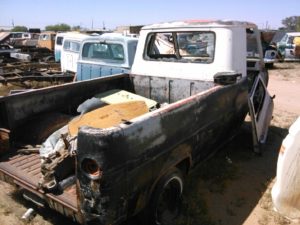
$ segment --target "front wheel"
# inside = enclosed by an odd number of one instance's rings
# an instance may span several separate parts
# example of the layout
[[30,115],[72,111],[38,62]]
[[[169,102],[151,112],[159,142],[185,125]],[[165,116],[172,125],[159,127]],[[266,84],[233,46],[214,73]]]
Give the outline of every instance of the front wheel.
[[168,225],[175,224],[176,218],[179,216],[181,208],[182,196],[184,182],[182,173],[179,169],[175,168],[171,170],[161,178],[157,185],[154,194],[153,192],[153,197],[150,202],[148,214],[149,214],[149,218],[148,222],[152,225]]

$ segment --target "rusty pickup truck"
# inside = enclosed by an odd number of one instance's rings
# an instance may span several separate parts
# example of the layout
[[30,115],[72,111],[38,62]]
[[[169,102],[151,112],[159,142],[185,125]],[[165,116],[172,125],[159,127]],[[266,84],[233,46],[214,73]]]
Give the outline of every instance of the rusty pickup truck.
[[[260,144],[266,140],[266,134],[273,107],[273,102],[266,89],[268,78],[263,64],[262,51],[257,27],[253,23],[232,21],[204,21],[192,20],[150,25],[142,28],[132,69],[131,74],[120,74],[30,91],[0,98],[0,179],[20,187],[25,198],[40,206],[48,206],[82,224],[117,224],[139,213],[145,212],[148,224],[171,224],[178,214],[181,196],[184,186],[184,178],[195,165],[213,154],[234,135],[244,120],[247,112],[251,112],[255,143]],[[79,115],[78,106],[96,99],[105,104],[89,112]],[[121,117],[127,113],[118,108],[129,102],[147,106],[145,111],[131,107],[130,117]],[[119,118],[110,125],[102,126],[97,123],[107,118],[114,120],[115,116]],[[87,122],[75,124],[82,119]],[[51,153],[44,155],[49,147]],[[59,142],[59,150],[55,149]]]

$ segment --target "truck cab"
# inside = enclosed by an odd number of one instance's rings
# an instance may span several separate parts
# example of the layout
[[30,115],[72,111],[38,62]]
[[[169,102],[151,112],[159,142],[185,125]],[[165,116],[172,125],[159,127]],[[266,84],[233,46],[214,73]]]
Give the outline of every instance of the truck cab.
[[47,31],[49,32],[44,32],[40,33],[37,45],[38,48],[46,48],[50,50],[50,51],[54,51],[55,39],[56,34],[55,32]]
[[106,33],[99,36],[91,37],[83,41],[82,44],[78,61],[77,66],[77,74],[76,78],[78,82],[79,81],[121,73],[129,73],[131,69],[135,55],[138,38],[132,37],[123,36],[122,34],[112,33]]
[[69,32],[71,33],[66,33],[63,38],[62,45],[60,63],[61,61],[61,68],[62,72],[66,72],[68,71],[74,73],[78,72],[77,71],[77,64],[79,56],[80,49],[82,42],[85,38],[89,37],[89,35],[80,33]]
[[[260,72],[267,85],[268,76],[267,72],[264,68],[263,56],[259,33],[255,24],[244,22],[239,22],[211,21],[192,20],[194,21],[188,21],[169,23],[164,23],[157,25],[146,26],[141,33],[136,55],[135,62],[132,68],[132,73],[159,76],[182,77],[183,75],[187,79],[213,80],[216,73],[223,72],[232,72],[243,75],[242,77],[251,76],[249,77],[257,76]],[[147,45],[147,50],[141,47]],[[217,36],[223,38],[217,40]]]

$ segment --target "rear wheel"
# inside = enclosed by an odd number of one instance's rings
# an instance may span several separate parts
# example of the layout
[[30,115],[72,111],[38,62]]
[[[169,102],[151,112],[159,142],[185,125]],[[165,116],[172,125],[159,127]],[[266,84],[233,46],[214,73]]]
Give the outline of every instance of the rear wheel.
[[152,225],[168,225],[175,224],[176,219],[179,215],[181,209],[182,195],[184,183],[182,173],[178,168],[174,168],[161,178],[156,188],[149,206],[148,214],[149,218],[148,222]]

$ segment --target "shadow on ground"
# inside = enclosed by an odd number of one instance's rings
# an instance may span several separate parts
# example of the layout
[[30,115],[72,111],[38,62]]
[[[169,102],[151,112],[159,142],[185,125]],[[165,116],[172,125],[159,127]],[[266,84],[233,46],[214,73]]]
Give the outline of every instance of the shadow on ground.
[[[288,131],[287,129],[274,126],[270,127],[268,140],[265,146],[263,146],[261,156],[253,153],[252,148],[252,141],[251,126],[249,122],[246,122],[236,137],[210,159],[196,167],[189,175],[186,180],[182,212],[176,224],[177,225],[241,225],[251,213],[257,204],[272,204],[270,197],[262,200],[262,196],[270,183],[276,175],[276,168],[278,152],[282,142]],[[133,220],[122,225],[140,225],[144,223]]]

